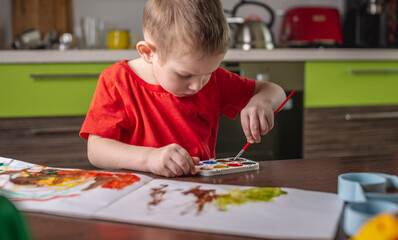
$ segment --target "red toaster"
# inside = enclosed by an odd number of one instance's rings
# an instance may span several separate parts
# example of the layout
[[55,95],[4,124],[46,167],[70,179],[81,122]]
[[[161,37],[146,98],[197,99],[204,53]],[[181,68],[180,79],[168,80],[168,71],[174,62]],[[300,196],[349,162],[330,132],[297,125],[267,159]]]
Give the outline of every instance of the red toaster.
[[338,10],[336,8],[326,7],[295,7],[287,11],[284,17],[281,29],[280,38],[281,43],[285,45],[292,46],[302,47],[314,45],[315,46],[337,46],[342,44],[342,33],[339,14]]

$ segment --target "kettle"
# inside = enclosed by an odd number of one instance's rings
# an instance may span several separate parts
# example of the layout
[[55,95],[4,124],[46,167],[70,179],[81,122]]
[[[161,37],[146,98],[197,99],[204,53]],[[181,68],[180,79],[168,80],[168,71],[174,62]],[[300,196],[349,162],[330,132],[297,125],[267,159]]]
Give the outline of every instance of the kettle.
[[274,49],[273,36],[272,38],[271,28],[274,21],[274,14],[272,9],[263,3],[251,1],[245,1],[243,0],[235,6],[232,11],[232,17],[236,17],[236,12],[239,7],[245,4],[251,4],[260,5],[268,11],[270,15],[270,19],[269,23],[262,22],[261,17],[257,15],[253,14],[247,16],[243,22],[237,25],[233,35],[233,42],[232,46],[235,48],[240,48],[244,50],[249,50],[255,48],[260,48],[270,50]]

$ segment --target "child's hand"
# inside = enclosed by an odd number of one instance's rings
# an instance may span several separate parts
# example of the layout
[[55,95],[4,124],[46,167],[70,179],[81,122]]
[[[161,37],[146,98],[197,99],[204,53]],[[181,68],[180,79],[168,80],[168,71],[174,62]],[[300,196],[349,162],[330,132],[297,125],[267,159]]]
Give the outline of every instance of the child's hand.
[[261,135],[265,135],[273,128],[274,124],[274,115],[272,106],[269,102],[253,97],[246,106],[246,107],[242,109],[241,114],[241,121],[242,127],[248,142],[253,143],[259,143],[261,140]]
[[149,157],[148,166],[151,171],[156,174],[168,177],[176,177],[176,176],[192,174],[192,175],[196,174],[195,164],[198,164],[200,159],[197,157],[191,157],[187,151],[183,148],[177,144],[171,144],[161,148],[157,148],[152,151]]

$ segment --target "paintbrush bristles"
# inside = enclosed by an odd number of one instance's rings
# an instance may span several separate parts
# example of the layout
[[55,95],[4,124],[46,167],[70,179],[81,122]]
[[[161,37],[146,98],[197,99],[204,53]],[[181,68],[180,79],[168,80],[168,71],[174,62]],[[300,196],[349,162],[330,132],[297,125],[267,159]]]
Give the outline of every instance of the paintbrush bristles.
[[234,162],[236,160],[243,154],[244,150],[243,148],[236,156],[234,159]]

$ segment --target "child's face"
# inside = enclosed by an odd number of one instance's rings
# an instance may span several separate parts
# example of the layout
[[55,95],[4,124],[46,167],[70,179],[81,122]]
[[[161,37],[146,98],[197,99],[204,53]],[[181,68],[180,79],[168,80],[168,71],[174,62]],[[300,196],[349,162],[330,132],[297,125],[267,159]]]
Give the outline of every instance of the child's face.
[[188,55],[178,58],[172,58],[166,61],[163,65],[159,63],[159,59],[155,53],[153,60],[153,71],[156,82],[166,90],[177,97],[183,97],[193,95],[195,94],[207,84],[211,75],[219,66],[225,54],[216,55],[199,58],[194,55]]

